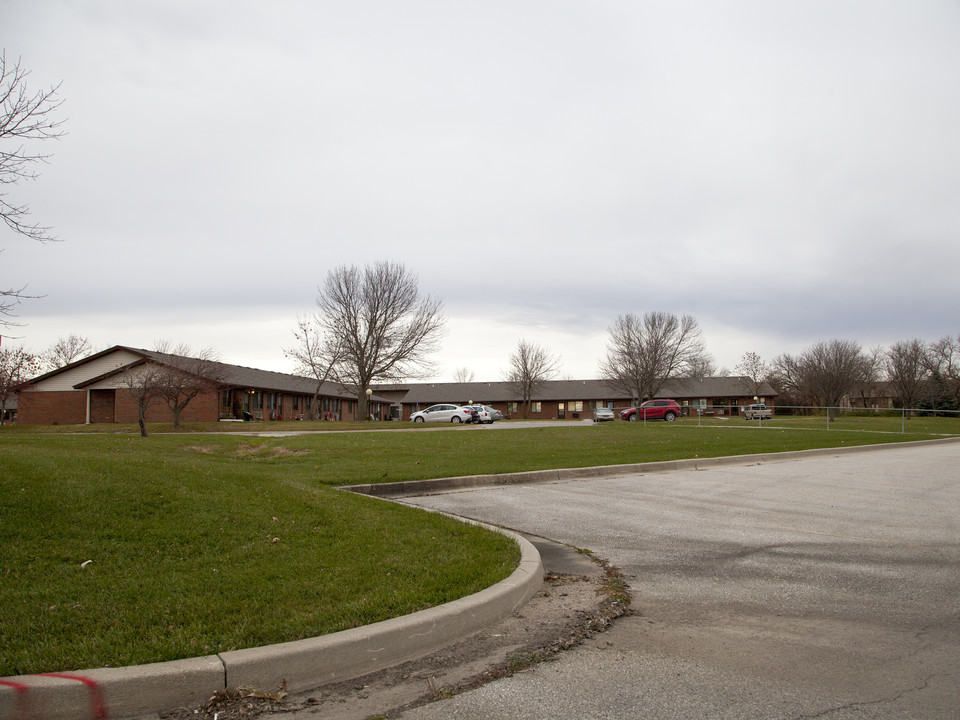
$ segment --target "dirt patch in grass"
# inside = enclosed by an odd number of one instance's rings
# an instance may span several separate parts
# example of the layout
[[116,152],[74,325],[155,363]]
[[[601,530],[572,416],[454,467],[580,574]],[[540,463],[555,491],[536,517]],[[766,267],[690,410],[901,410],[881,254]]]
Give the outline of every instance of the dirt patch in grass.
[[236,448],[235,452],[238,457],[252,459],[275,459],[287,457],[301,456],[308,455],[309,451],[302,449],[293,449],[278,445],[259,445],[241,444]]
[[183,449],[186,451],[194,452],[202,454],[215,454],[218,452],[218,448],[213,447],[209,446],[185,446]]

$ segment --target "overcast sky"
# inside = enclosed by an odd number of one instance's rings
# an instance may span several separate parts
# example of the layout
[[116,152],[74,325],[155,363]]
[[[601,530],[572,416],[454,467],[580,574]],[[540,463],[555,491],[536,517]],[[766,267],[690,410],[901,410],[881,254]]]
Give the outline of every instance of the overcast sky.
[[37,350],[73,332],[101,347],[119,344],[150,348],[160,339],[218,349],[227,362],[286,372],[296,315],[312,312],[318,286],[332,267],[395,259],[419,276],[421,291],[442,299],[448,321],[438,380],[465,366],[481,380],[500,380],[519,338],[539,343],[561,357],[561,377],[595,378],[610,326],[619,314],[659,310],[696,316],[717,365],[733,369],[745,352],[796,353],[818,340],[849,339],[868,346],[960,334],[960,3],[956,0],[768,0],[422,1],[0,0],[0,37],[9,62],[20,57],[36,90],[60,82],[67,136],[43,149],[55,153],[37,181],[10,188],[10,200],[29,203],[34,221],[53,226],[62,243],[39,245],[0,227],[0,286],[46,296],[19,306],[21,327],[0,331]]

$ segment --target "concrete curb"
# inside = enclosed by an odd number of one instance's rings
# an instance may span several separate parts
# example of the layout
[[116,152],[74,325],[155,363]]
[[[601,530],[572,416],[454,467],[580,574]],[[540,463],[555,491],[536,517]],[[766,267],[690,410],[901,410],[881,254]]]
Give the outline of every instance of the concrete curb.
[[952,437],[942,439],[791,451],[669,461],[559,469],[502,474],[468,476],[388,483],[344,486],[340,489],[383,498],[395,498],[513,484],[529,484],[559,482],[587,478],[613,477],[628,474],[655,473],[733,465],[748,465],[786,461],[814,457],[832,456],[935,444],[960,443],[960,438]]
[[492,528],[514,539],[522,549],[519,567],[506,579],[482,591],[439,606],[408,615],[329,635],[266,647],[227,652],[220,655],[226,669],[226,681],[230,687],[245,685],[262,688],[275,688],[285,679],[288,691],[296,692],[366,674],[428,654],[483,628],[511,614],[539,591],[543,580],[543,570],[539,553],[531,543],[516,533],[498,528]]
[[289,692],[298,692],[369,673],[428,654],[511,614],[539,591],[544,577],[541,559],[535,547],[520,535],[500,528],[484,525],[515,540],[521,549],[520,565],[508,578],[473,595],[408,615],[324,636],[263,647],[224,652],[218,655],[121,668],[103,668],[65,673],[0,678],[0,720],[72,720],[76,718],[127,718],[202,704],[219,690],[246,685],[270,691],[285,683]]

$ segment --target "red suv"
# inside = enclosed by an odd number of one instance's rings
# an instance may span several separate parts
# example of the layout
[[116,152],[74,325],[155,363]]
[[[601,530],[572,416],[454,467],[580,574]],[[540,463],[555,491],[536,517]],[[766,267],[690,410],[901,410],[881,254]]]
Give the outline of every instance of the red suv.
[[620,416],[622,419],[631,421],[663,419],[668,422],[674,421],[677,417],[681,415],[681,408],[674,400],[669,399],[665,400],[650,400],[640,405],[639,408],[631,408],[621,411]]

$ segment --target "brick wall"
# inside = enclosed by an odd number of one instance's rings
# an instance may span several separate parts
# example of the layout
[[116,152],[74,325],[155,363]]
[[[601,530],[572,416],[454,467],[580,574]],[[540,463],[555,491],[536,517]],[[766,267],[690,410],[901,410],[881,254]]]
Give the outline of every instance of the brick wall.
[[[214,422],[219,421],[218,392],[213,391],[200,394],[193,399],[181,413],[181,422]],[[128,390],[118,388],[116,392],[115,421],[119,423],[136,423],[138,419],[138,411],[136,402]],[[148,423],[173,422],[173,413],[165,402],[159,399],[154,399],[149,404],[144,418]]]
[[18,424],[86,424],[87,396],[85,391],[25,391],[18,394]]

